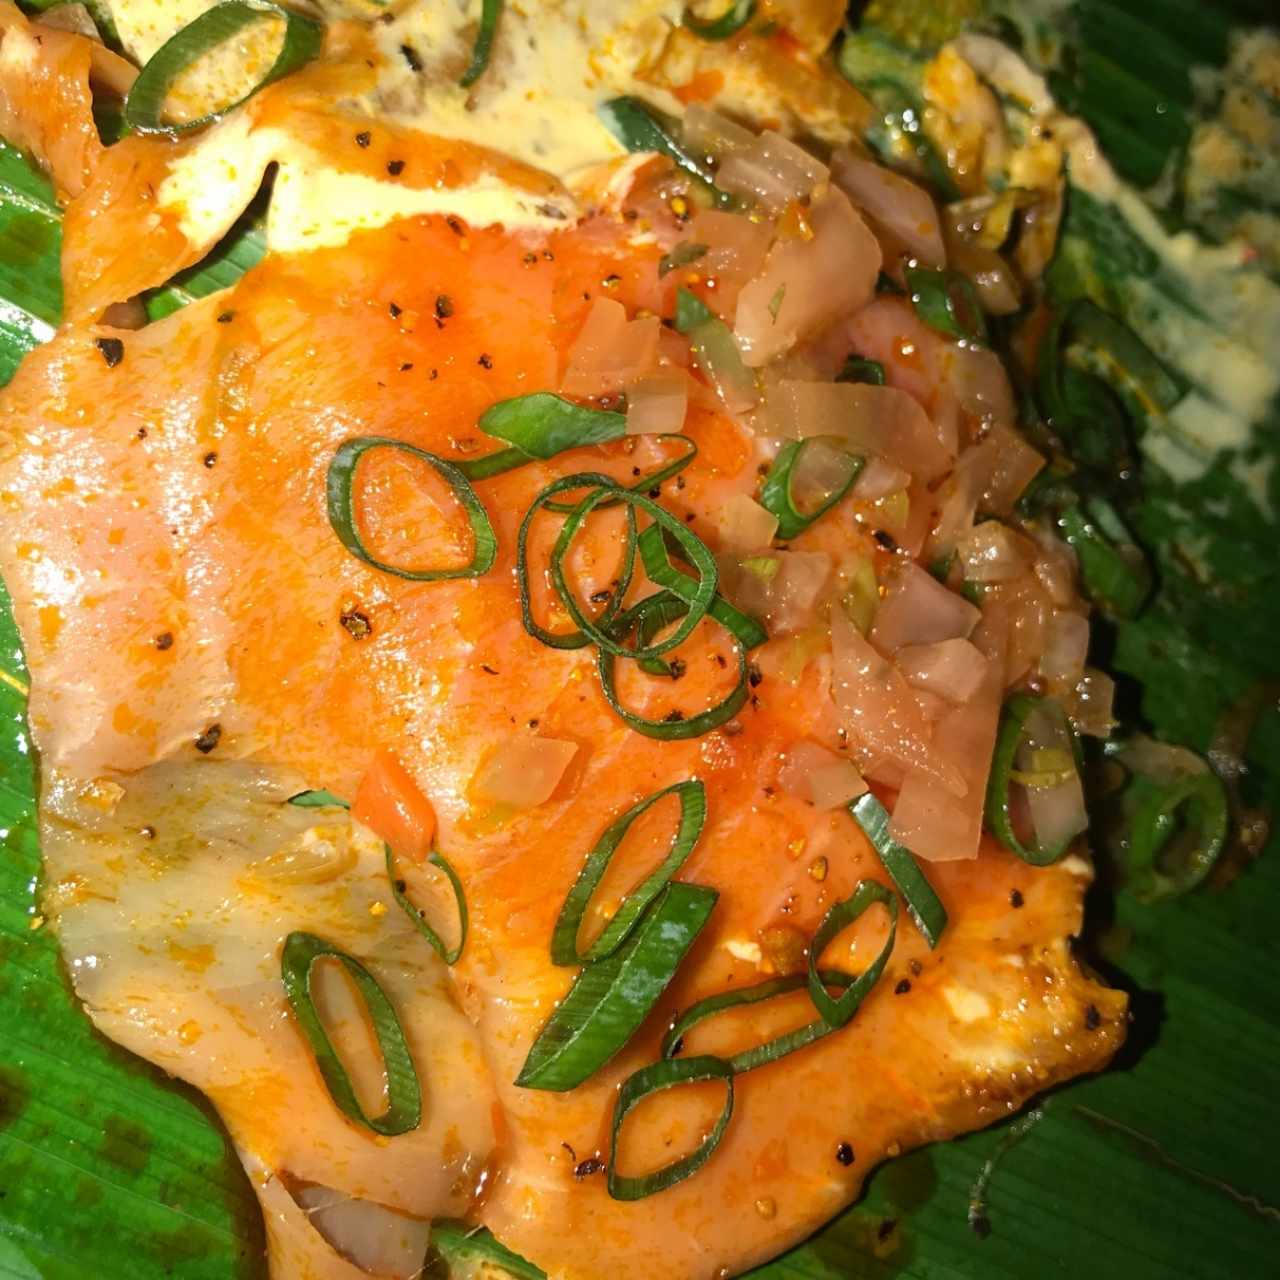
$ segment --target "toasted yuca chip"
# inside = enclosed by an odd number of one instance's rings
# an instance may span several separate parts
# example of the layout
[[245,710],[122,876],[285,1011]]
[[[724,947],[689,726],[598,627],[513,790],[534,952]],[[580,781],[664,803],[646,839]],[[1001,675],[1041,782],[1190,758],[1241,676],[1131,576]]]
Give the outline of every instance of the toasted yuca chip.
[[[521,626],[515,571],[516,530],[540,489],[571,470],[603,471],[626,483],[654,466],[652,443],[628,441],[514,469],[479,486],[499,543],[496,566],[481,578],[420,583],[380,572],[344,548],[326,515],[326,472],[337,448],[355,436],[393,437],[445,458],[473,457],[491,447],[475,423],[499,399],[555,388],[592,302],[603,295],[636,312],[671,315],[676,281],[657,272],[662,246],[615,207],[559,229],[475,225],[426,210],[353,231],[345,242],[269,256],[230,289],[134,332],[99,322],[113,289],[158,282],[193,249],[172,210],[147,224],[156,186],[188,152],[136,139],[104,164],[87,196],[69,211],[67,256],[84,288],[76,320],[29,357],[4,395],[0,437],[0,571],[13,597],[32,675],[31,726],[40,754],[48,910],[88,1013],[105,1033],[205,1091],[223,1115],[263,1200],[275,1276],[414,1275],[433,1217],[466,1217],[557,1277],[733,1275],[781,1251],[846,1206],[885,1156],[991,1122],[1050,1084],[1105,1064],[1122,1037],[1126,999],[1082,975],[1069,952],[1090,870],[1079,857],[1037,870],[984,843],[978,857],[928,867],[950,923],[932,952],[904,912],[884,974],[847,1028],[736,1081],[733,1123],[699,1173],[638,1203],[611,1199],[599,1171],[609,1158],[638,1173],[695,1148],[719,1111],[722,1086],[670,1091],[638,1108],[612,1154],[608,1127],[620,1081],[655,1058],[672,1016],[699,998],[802,967],[807,941],[828,908],[885,870],[844,810],[821,810],[778,784],[786,753],[805,740],[837,744],[828,657],[753,673],[750,699],[731,723],[695,739],[662,742],[633,732],[603,699],[591,649],[548,648]],[[711,920],[645,1025],[600,1072],[563,1095],[513,1084],[539,1030],[574,978],[548,955],[553,924],[586,854],[613,819],[649,794],[693,777],[707,788],[707,827],[679,877],[719,891]],[[398,1137],[374,1135],[337,1108],[280,987],[280,946],[293,931],[317,933],[363,963],[398,1010],[422,1086],[423,1122]],[[438,841],[464,884],[472,931],[460,963],[447,969],[393,899],[381,841],[341,809],[290,806],[309,787],[349,798],[387,752],[436,811]],[[360,518],[382,555],[402,563],[465,564],[471,547],[456,504],[426,469],[399,455],[370,460],[359,493]],[[758,455],[749,432],[695,392],[685,429],[700,451],[662,505],[709,542],[728,500],[756,491]],[[353,150],[350,132],[281,86],[255,100],[259,120],[342,166],[449,161],[449,144],[390,134]],[[624,697],[651,719],[714,703],[731,688],[732,652],[700,630],[676,682],[618,681]],[[803,991],[691,1031],[685,1052],[732,1054],[813,1017]],[[339,976],[322,1000],[368,1115],[380,1110],[382,1083],[357,1004]],[[619,573],[616,511],[585,531],[571,566],[586,596]],[[849,519],[818,524],[793,545],[888,566],[891,554]],[[885,921],[871,912],[823,960],[859,973],[881,949]],[[660,808],[626,854],[632,872],[659,857],[674,818]],[[467,174],[495,177],[500,163],[463,146],[454,157]],[[508,778],[559,761],[532,798]],[[628,885],[606,882],[591,922],[598,928]],[[532,588],[540,618],[560,629],[538,570]],[[544,565],[556,524],[550,517],[530,544]]]

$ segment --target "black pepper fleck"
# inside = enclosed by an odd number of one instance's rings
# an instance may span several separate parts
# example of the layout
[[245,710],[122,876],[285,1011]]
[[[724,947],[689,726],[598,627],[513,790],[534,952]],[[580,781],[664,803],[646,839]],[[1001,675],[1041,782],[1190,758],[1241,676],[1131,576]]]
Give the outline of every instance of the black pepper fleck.
[[388,309],[389,313],[392,318],[399,318],[402,313],[402,308],[395,302],[393,301],[389,303]]
[[202,462],[205,467],[211,469],[217,464],[218,456],[216,451],[209,451],[203,457]]
[[399,372],[406,372],[412,370],[414,366],[412,362],[402,362],[399,367]]
[[612,590],[608,589],[602,589],[592,593],[589,598],[591,603],[600,604],[606,603],[612,598]]
[[684,676],[687,670],[687,666],[684,660],[677,658],[670,660],[668,666],[670,677],[674,680],[678,680]]
[[465,233],[465,227],[461,220],[454,215],[450,215],[446,217],[446,226],[457,235],[462,237]]
[[196,750],[203,754],[208,754],[213,751],[220,741],[222,731],[220,725],[216,723],[206,728],[197,738],[194,743]]
[[873,535],[874,539],[881,548],[890,552],[895,552],[898,548],[896,541],[889,533],[883,530],[876,530]]
[[855,1155],[852,1146],[847,1142],[841,1142],[836,1149],[836,1160],[843,1166],[848,1167],[854,1163]]
[[896,1219],[890,1218],[883,1219],[877,1228],[877,1239],[882,1243],[888,1240],[897,1227],[897,1223]]
[[678,723],[685,719],[684,713],[678,709],[673,709],[662,718],[665,723]]
[[156,649],[160,651],[166,651],[172,647],[174,643],[174,637],[172,632],[166,631],[156,635],[153,642]]
[[423,70],[424,65],[420,57],[415,48],[411,45],[406,43],[400,46],[400,51],[411,71],[418,73]]
[[894,994],[901,995],[909,993],[912,985],[910,979],[903,977],[896,985],[894,989]]
[[95,343],[108,367],[113,368],[119,365],[124,357],[124,345],[122,339],[110,337],[95,338]]
[[1010,895],[1010,904],[1015,909],[1023,907],[1025,900],[1021,891],[1015,888]]
[[923,965],[918,959],[911,959],[908,966],[913,976],[918,977],[923,973]]
[[522,262],[526,266],[536,265],[539,256],[534,252],[531,251],[524,254]]
[[149,840],[155,839],[157,832],[154,826],[149,824],[144,826],[140,829],[140,834],[145,838]]
[[372,627],[368,616],[362,612],[357,610],[344,611],[340,616],[340,622],[344,629],[356,640],[362,640],[372,634]]
[[232,322],[235,317],[235,311],[228,310],[220,313],[216,319],[218,324],[227,324]]
[[499,675],[498,671],[487,663],[481,664],[481,669],[486,673],[493,676]]
[[1102,1020],[1100,1012],[1095,1005],[1091,1004],[1087,1006],[1085,1013],[1085,1025],[1088,1030],[1096,1030],[1101,1024]]
[[487,353],[482,353],[477,362],[479,366],[490,371],[493,367],[493,358]]
[[759,686],[763,679],[763,674],[757,665],[753,663],[748,665],[748,682],[751,688],[755,688]]
[[446,319],[450,317],[454,314],[454,305],[452,299],[446,294],[437,295],[435,302],[435,314],[440,319]]
[[394,177],[400,175],[403,171],[405,167],[405,161],[401,159],[397,159],[388,162],[386,168],[389,175]]
[[371,142],[371,131],[361,131],[355,134],[355,141],[358,146],[362,148],[367,148]]
[[581,1179],[603,1172],[606,1166],[604,1162],[597,1157],[589,1157],[576,1165],[574,1169],[574,1178]]

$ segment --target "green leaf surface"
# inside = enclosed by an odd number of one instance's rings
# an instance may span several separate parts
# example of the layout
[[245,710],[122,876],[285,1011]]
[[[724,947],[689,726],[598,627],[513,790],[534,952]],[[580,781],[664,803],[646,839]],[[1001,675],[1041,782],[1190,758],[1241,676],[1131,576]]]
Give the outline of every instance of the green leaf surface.
[[[878,1170],[863,1201],[800,1248],[754,1273],[758,1280],[1026,1280],[1047,1277],[1130,1280],[1236,1280],[1273,1274],[1280,1251],[1280,982],[1280,849],[1276,842],[1230,886],[1147,907],[1100,887],[1092,894],[1083,952],[1134,1000],[1131,1037],[1111,1071],[1053,1092],[1040,1122],[1010,1145],[1006,1126],[905,1155]],[[261,1221],[250,1189],[212,1111],[199,1097],[98,1036],[71,995],[51,933],[37,924],[33,762],[25,727],[25,670],[5,596],[0,598],[0,1278],[240,1280],[263,1275]],[[1159,591],[1144,615],[1111,634],[1109,665],[1135,678],[1126,693],[1159,734],[1203,748],[1225,706],[1258,682],[1280,676],[1280,541],[1275,522],[1223,462],[1187,486],[1147,469],[1144,499],[1128,513],[1157,562]],[[1191,105],[1183,72],[1194,62],[1223,63],[1232,22],[1270,17],[1269,0],[1087,1],[893,4],[901,22],[926,13],[936,38],[945,38],[948,16],[1002,18],[1010,30],[1029,34],[1049,14],[1062,47],[1077,51],[1058,62],[1060,80],[1129,174],[1145,174],[1177,152]],[[0,384],[59,318],[57,207],[49,187],[14,150],[0,144]],[[1121,305],[1127,281],[1159,279],[1158,264],[1119,220],[1073,196],[1058,289]],[[147,300],[153,318],[232,282],[264,252],[256,206],[208,260]],[[470,1276],[485,1259],[531,1280],[539,1274],[480,1232],[441,1226],[425,1276]],[[1271,704],[1251,737],[1247,794],[1280,808],[1280,719]],[[971,1190],[986,1170],[986,1237],[969,1226]],[[1259,452],[1274,457],[1280,445],[1280,418],[1258,424]],[[1149,129],[1151,93],[1170,103],[1168,124]],[[1270,511],[1280,505],[1273,472]]]

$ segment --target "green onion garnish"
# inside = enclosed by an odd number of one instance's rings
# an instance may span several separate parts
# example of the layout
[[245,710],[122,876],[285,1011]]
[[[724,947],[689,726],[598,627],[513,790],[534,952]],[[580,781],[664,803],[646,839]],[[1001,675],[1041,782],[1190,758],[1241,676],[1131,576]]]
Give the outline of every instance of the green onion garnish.
[[1129,769],[1129,777],[1114,806],[1117,822],[1107,841],[1119,864],[1125,886],[1141,901],[1150,902],[1183,894],[1201,884],[1219,858],[1228,835],[1230,825],[1228,796],[1222,779],[1201,761],[1201,769],[1172,768],[1157,773],[1135,767],[1137,762],[1124,741],[1106,744],[1106,754]]
[[[350,1119],[383,1136],[394,1136],[417,1128],[421,1120],[421,1090],[418,1076],[397,1012],[373,976],[358,960],[314,934],[296,931],[289,934],[283,946],[281,964],[284,990],[299,1026],[310,1045],[327,1088],[335,1103]],[[381,1116],[369,1117],[361,1106],[348,1072],[344,1067],[316,1009],[310,987],[315,963],[329,956],[341,964],[362,995],[384,1063],[388,1104]]]
[[[559,493],[587,488],[595,492],[614,486],[611,478],[599,473],[575,473],[553,482],[538,495],[523,518],[517,537],[516,569],[522,622],[528,632],[550,648],[575,649],[590,645],[592,638],[585,630],[566,632],[553,632],[541,626],[533,617],[531,584],[528,561],[528,541],[533,520],[540,508],[552,509],[552,501]],[[604,609],[595,620],[597,626],[608,625],[617,615],[634,575],[636,552],[636,520],[634,508],[627,506],[627,532],[624,550],[624,562],[617,582]]]
[[857,356],[849,356],[835,380],[839,382],[856,383],[884,386],[887,382],[883,364],[877,361]]
[[[268,0],[223,0],[177,32],[156,51],[142,69],[129,92],[124,108],[124,121],[133,132],[180,134],[208,125],[265,87],[313,59],[320,50],[324,31],[319,23]],[[166,123],[160,115],[173,82],[208,52],[238,35],[244,28],[267,17],[277,17],[285,23],[284,41],[276,58],[261,79],[242,97],[192,121]]]
[[629,152],[655,152],[667,155],[674,163],[706,188],[717,204],[724,206],[734,206],[737,202],[733,196],[715,186],[713,169],[701,158],[688,151],[677,138],[673,122],[634,96],[622,96],[609,100],[600,106],[597,113],[605,126]]
[[478,80],[488,66],[499,19],[503,9],[503,0],[483,0],[480,22],[473,50],[471,62],[459,82],[461,87],[468,88]]
[[623,946],[607,958],[585,967],[540,1031],[515,1082],[520,1087],[565,1092],[578,1086],[619,1052],[652,1010],[710,915],[719,895],[714,889],[673,881],[662,891]]
[[[714,557],[704,543],[680,521],[650,499],[611,482],[588,493],[567,518],[552,551],[549,564],[551,580],[568,613],[602,652],[634,659],[655,658],[680,646],[689,636],[708,611],[717,591],[718,572]],[[638,544],[647,574],[660,586],[672,587],[667,577],[678,577],[683,585],[691,581],[674,569],[665,551],[664,532],[674,540],[699,573],[696,582],[688,592],[686,617],[667,638],[632,650],[613,637],[610,627],[586,616],[564,576],[564,562],[577,532],[591,512],[606,498],[618,500],[649,515],[655,522],[639,537]]]
[[989,339],[985,317],[972,284],[965,276],[953,270],[918,267],[906,267],[904,275],[910,297],[917,314],[926,324],[944,334],[972,343],[986,345]]
[[[683,452],[676,458],[651,472],[643,474],[640,479],[625,487],[631,492],[653,497],[653,491],[688,467],[697,455],[698,449],[695,441],[682,433],[656,433],[649,438],[667,443],[675,441],[682,442]],[[576,504],[570,501],[550,501],[545,504],[547,510],[561,514],[568,514],[572,512]],[[597,504],[596,510],[603,510],[619,504],[618,500],[610,498]]]
[[[712,995],[695,1003],[675,1020],[663,1039],[661,1053],[664,1058],[673,1058],[680,1052],[684,1036],[698,1024],[728,1009],[758,1003],[807,988],[807,975],[789,975],[750,986]],[[737,1075],[778,1060],[831,1034],[834,1029],[821,1017],[792,1031],[733,1055],[727,1060]],[[836,970],[824,970],[818,975],[824,986],[850,987],[855,978]]]
[[[704,1165],[721,1141],[732,1116],[734,1101],[733,1069],[727,1062],[712,1055],[652,1063],[637,1071],[624,1082],[619,1091],[612,1122],[610,1159],[607,1171],[608,1194],[615,1200],[636,1201],[670,1188],[695,1173]],[[617,1171],[619,1133],[627,1114],[644,1099],[667,1088],[711,1080],[723,1080],[726,1086],[726,1100],[716,1124],[690,1155],[678,1159],[649,1174],[626,1177]]]
[[751,20],[756,10],[756,0],[733,0],[724,13],[715,19],[705,20],[699,19],[690,9],[686,8],[682,20],[684,26],[703,39],[711,41],[718,41],[727,39],[738,33]]
[[[1037,839],[1029,846],[1020,841],[1013,828],[1010,787],[1017,782],[1011,775],[1015,772],[1017,754],[1028,734],[1028,720],[1037,712],[1051,714],[1069,738],[1073,752],[1078,754],[1078,740],[1056,700],[1019,693],[1008,698],[1002,713],[988,783],[985,813],[987,826],[1005,848],[1027,863],[1037,866],[1049,865],[1063,857],[1075,839],[1071,836],[1049,847],[1043,846]],[[1073,761],[1078,771],[1079,760]]]
[[681,242],[661,258],[658,265],[658,273],[660,278],[664,277],[673,270],[688,265],[706,255],[710,246],[701,243]]
[[[808,963],[808,987],[811,998],[825,1022],[834,1029],[842,1028],[853,1018],[864,999],[883,973],[895,941],[898,910],[897,898],[887,889],[876,881],[864,880],[859,883],[850,897],[833,905],[822,919],[810,945]],[[851,982],[842,995],[834,998],[829,994],[818,966],[821,953],[836,936],[871,906],[878,903],[885,907],[891,921],[888,936],[877,958],[861,975]]]
[[459,960],[465,946],[469,924],[469,914],[463,886],[455,870],[439,851],[433,849],[427,861],[442,871],[449,882],[454,895],[459,921],[458,941],[454,947],[448,947],[437,931],[433,928],[419,908],[408,898],[405,882],[397,874],[394,852],[389,844],[384,844],[387,874],[390,882],[394,899],[406,914],[419,932],[439,955],[446,965],[453,965]]
[[[384,437],[359,437],[347,441],[339,447],[329,465],[326,486],[328,516],[335,533],[353,555],[376,569],[401,578],[417,581],[433,581],[479,577],[493,567],[497,552],[497,539],[488,515],[464,474],[451,462],[404,442]],[[466,565],[454,568],[410,569],[391,565],[375,558],[365,545],[358,529],[354,497],[354,482],[359,461],[366,453],[379,448],[388,448],[400,451],[426,462],[446,481],[466,514],[473,534],[474,547],[472,560]]]
[[811,511],[803,512],[796,505],[792,488],[795,470],[807,449],[815,444],[817,436],[802,440],[788,442],[777,454],[764,480],[759,496],[759,504],[778,519],[777,537],[784,540],[794,538],[814,523],[841,500],[854,484],[864,465],[864,458],[849,454],[848,475]]
[[623,438],[626,431],[626,414],[581,406],[552,393],[540,392],[509,399],[494,404],[479,418],[478,425],[482,431],[521,451],[529,459],[547,460],[569,449],[607,443]]
[[[558,965],[594,963],[610,956],[628,939],[648,907],[684,864],[700,836],[706,818],[706,795],[703,783],[691,779],[655,792],[625,812],[605,830],[588,856],[558,915],[551,941],[551,960]],[[680,818],[665,860],[640,884],[627,894],[618,910],[596,940],[583,952],[578,951],[578,938],[585,910],[620,844],[635,821],[659,801],[672,794],[679,798]]]
[[893,839],[890,833],[890,817],[882,802],[869,791],[848,805],[848,810],[868,838],[905,903],[908,912],[931,949],[935,948],[948,922],[947,911],[911,851]]
[[334,807],[349,808],[348,803],[327,790],[307,790],[289,798],[288,803],[298,807]]

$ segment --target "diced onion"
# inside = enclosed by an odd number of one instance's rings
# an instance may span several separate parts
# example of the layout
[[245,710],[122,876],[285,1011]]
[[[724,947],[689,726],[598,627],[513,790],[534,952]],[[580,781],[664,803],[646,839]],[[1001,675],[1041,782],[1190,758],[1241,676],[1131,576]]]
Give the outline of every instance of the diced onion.
[[757,139],[753,132],[702,104],[695,102],[686,107],[682,120],[682,138],[688,151],[700,157],[722,159],[752,147]]
[[1089,667],[1076,685],[1071,714],[1076,730],[1081,734],[1101,738],[1110,737],[1115,727],[1113,709],[1115,690],[1115,681],[1103,672]]
[[727,586],[735,601],[741,608],[762,620],[771,634],[780,634],[800,630],[813,621],[816,608],[831,574],[832,560],[826,553],[785,550],[743,560]]
[[1014,759],[1020,774],[1052,773],[1063,779],[1055,785],[1044,786],[1032,785],[1023,788],[1037,842],[1044,848],[1059,846],[1087,828],[1088,820],[1081,780],[1077,769],[1037,768],[1037,764],[1051,760],[1074,763],[1069,733],[1064,720],[1040,706],[1028,716],[1023,740]]
[[856,500],[873,501],[907,489],[912,478],[908,472],[879,457],[873,457],[865,465],[853,487],[852,494]]
[[743,214],[709,209],[700,211],[690,224],[688,235],[690,242],[707,246],[707,252],[695,264],[701,273],[716,282],[716,293],[723,307],[728,308],[735,304],[740,290],[751,278],[762,272],[773,235],[771,223],[754,220]]
[[779,776],[779,783],[785,791],[811,803],[820,811],[835,810],[869,790],[854,764],[815,743],[806,741],[798,743],[787,751],[787,760]]
[[871,640],[883,652],[894,653],[905,646],[935,644],[945,640],[970,637],[982,614],[976,607],[941,583],[917,564],[907,562],[902,565],[890,582],[877,612]]
[[957,547],[966,580],[979,583],[1001,583],[1011,581],[1025,574],[1030,567],[1033,559],[1028,542],[1007,526],[993,520],[983,521],[958,540]]
[[289,884],[317,884],[329,882],[348,872],[357,864],[357,854],[351,843],[351,825],[344,814],[341,822],[310,826],[265,857],[250,864],[250,871],[255,878],[269,882]]
[[821,439],[813,439],[810,444],[800,450],[791,474],[790,487],[791,498],[797,510],[804,515],[816,511],[834,494],[846,485],[857,462],[847,450]]
[[627,385],[626,432],[632,435],[668,433],[679,433],[683,427],[688,408],[689,380],[686,374],[679,370],[665,370],[645,375]]
[[757,200],[768,212],[776,214],[792,202],[807,198],[828,175],[828,169],[810,153],[776,132],[767,131],[748,146],[733,149],[722,162],[716,176],[717,185],[729,193]]
[[763,272],[743,288],[737,300],[734,329],[747,365],[760,368],[834,321],[859,309],[872,298],[881,265],[881,253],[875,238],[844,195],[833,190],[814,202],[808,215],[813,237],[778,240],[770,251]]
[[582,330],[570,351],[568,364],[560,389],[568,395],[590,397],[617,391],[655,367],[657,358],[660,323],[655,316],[628,321],[625,308],[613,299],[597,298],[588,314]]
[[527,810],[542,804],[551,797],[578,750],[577,743],[545,737],[520,735],[506,741],[491,754],[476,774],[472,789],[478,799],[516,810]]
[[1011,427],[997,422],[988,430],[980,442],[965,450],[956,465],[957,481],[962,478],[973,498],[986,510],[998,515],[1007,515],[1030,482],[1044,467],[1046,460]]
[[431,1220],[412,1217],[372,1201],[353,1198],[345,1193],[315,1184],[300,1184],[290,1189],[293,1199],[306,1214],[311,1225],[341,1257],[371,1275],[405,1279],[419,1275],[430,1242]]
[[847,440],[857,452],[874,455],[928,482],[945,472],[950,460],[925,412],[912,397],[893,388],[859,384],[781,379],[770,386],[761,428],[766,434],[795,439],[830,435]]
[[946,258],[938,212],[926,190],[884,166],[842,150],[834,155],[832,161],[832,179],[878,224],[900,241],[909,253],[924,266],[944,267]]
[[954,638],[930,644],[904,646],[895,654],[895,662],[909,683],[918,689],[935,693],[951,703],[966,703],[979,689],[987,672],[987,661],[979,650],[967,639]]
[[1056,609],[1049,619],[1046,629],[1045,650],[1039,661],[1040,674],[1050,681],[1065,686],[1074,686],[1083,676],[1090,636],[1089,620],[1083,614]]
[[739,493],[731,496],[719,508],[716,515],[722,549],[728,554],[739,555],[754,552],[769,547],[777,530],[778,518],[747,495]]

